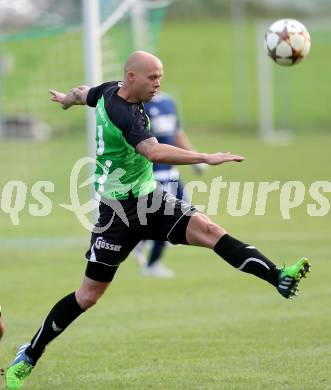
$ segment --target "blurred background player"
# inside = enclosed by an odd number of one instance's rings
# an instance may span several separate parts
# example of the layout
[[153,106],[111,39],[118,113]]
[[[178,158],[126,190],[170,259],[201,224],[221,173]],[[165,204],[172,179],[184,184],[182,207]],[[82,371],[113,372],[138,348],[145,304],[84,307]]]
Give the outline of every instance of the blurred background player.
[[[158,93],[151,101],[144,104],[146,112],[150,120],[152,133],[157,138],[159,143],[173,145],[188,150],[193,150],[189,140],[181,127],[177,107],[175,101],[169,94],[163,93]],[[149,243],[145,241],[141,241],[135,249],[134,254],[137,261],[141,268],[142,274],[146,276],[170,278],[174,276],[174,271],[166,267],[161,261],[162,256],[167,245],[167,242],[159,241],[152,241],[148,255],[145,254]],[[155,179],[163,185],[165,190],[173,194],[179,199],[187,199],[184,192],[184,187],[180,177],[179,171],[172,165],[161,163],[154,163],[153,167]],[[194,173],[201,174],[206,168],[207,164],[193,164]]]

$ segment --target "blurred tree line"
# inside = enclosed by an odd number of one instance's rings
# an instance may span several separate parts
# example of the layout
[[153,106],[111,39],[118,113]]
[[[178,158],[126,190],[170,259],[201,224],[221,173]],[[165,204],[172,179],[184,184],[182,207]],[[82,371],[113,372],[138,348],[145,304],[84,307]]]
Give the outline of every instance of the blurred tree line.
[[247,15],[253,17],[264,17],[272,15],[274,17],[278,16],[283,17],[286,15],[301,17],[308,16],[326,16],[331,15],[331,0],[173,0],[168,13],[168,18],[181,19],[212,18],[227,17],[231,15],[234,6],[243,5]]
[[[282,17],[331,16],[331,0],[172,0],[168,12],[169,19],[189,20],[201,18],[225,18],[229,17],[240,8],[248,17]],[[6,1],[0,0],[0,31],[4,32],[21,27],[32,26],[47,26],[57,24],[75,24],[80,23],[82,15],[82,0],[18,0]],[[101,8],[111,10],[119,6],[123,0],[99,0]],[[151,3],[158,0],[148,0]]]

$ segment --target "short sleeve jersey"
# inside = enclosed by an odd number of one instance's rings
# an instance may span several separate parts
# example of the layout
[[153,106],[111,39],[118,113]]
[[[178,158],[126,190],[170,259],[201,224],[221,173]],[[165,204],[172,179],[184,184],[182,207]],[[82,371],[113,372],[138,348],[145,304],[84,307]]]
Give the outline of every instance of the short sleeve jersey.
[[145,112],[143,104],[131,103],[120,97],[117,93],[122,84],[116,81],[104,83],[96,87],[91,88],[87,96],[87,105],[95,107],[96,123],[96,155],[95,188],[98,194],[102,197],[120,200],[128,199],[130,190],[135,198],[147,195],[156,188],[156,184],[153,173],[153,164],[143,156],[135,151],[135,147],[142,141],[152,137],[149,120]]
[[[181,129],[175,101],[167,94],[161,93],[154,97],[151,101],[145,104],[145,110],[151,122],[151,130],[153,135],[157,138],[159,143],[176,146],[176,135]],[[172,165],[161,163],[154,163],[154,171],[167,171],[172,169]]]

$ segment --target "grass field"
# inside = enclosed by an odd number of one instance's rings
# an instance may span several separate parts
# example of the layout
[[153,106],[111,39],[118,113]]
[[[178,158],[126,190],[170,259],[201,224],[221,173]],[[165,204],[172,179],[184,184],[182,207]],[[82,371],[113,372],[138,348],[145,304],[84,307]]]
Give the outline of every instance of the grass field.
[[[219,390],[331,390],[329,370],[331,355],[330,331],[331,323],[330,294],[331,262],[331,211],[321,218],[307,215],[307,205],[313,202],[308,189],[314,181],[330,181],[331,138],[328,132],[330,121],[329,33],[312,31],[313,47],[309,59],[294,69],[274,68],[277,122],[293,125],[296,137],[290,146],[267,146],[256,138],[257,114],[257,97],[254,24],[251,20],[247,25],[248,64],[246,86],[236,92],[234,62],[242,57],[234,51],[231,25],[226,21],[166,22],[161,32],[158,53],[165,63],[164,88],[178,99],[184,126],[199,150],[209,152],[229,150],[247,157],[246,162],[209,169],[203,178],[193,176],[190,167],[181,168],[185,181],[204,180],[208,188],[213,178],[222,175],[225,181],[251,182],[302,181],[307,191],[302,205],[290,211],[291,219],[284,220],[279,209],[279,191],[270,195],[265,216],[255,216],[254,208],[244,217],[232,217],[227,211],[228,189],[221,194],[219,211],[213,219],[227,228],[231,234],[256,246],[278,264],[288,263],[301,256],[310,257],[313,273],[303,282],[299,298],[287,302],[262,281],[232,269],[211,251],[183,246],[169,249],[164,261],[177,272],[174,280],[152,280],[143,278],[131,257],[121,267],[110,290],[97,306],[85,314],[51,345],[26,384],[26,390],[102,390],[106,389]],[[30,339],[55,301],[78,287],[84,271],[84,253],[88,246],[89,234],[79,223],[74,214],[61,207],[61,203],[69,203],[69,175],[76,160],[86,154],[83,111],[78,107],[65,114],[48,102],[48,87],[67,90],[83,78],[82,67],[75,66],[82,58],[79,33],[71,30],[64,38],[53,34],[28,45],[25,41],[8,42],[6,47],[16,58],[16,69],[4,82],[4,105],[9,113],[29,109],[54,127],[56,137],[48,142],[0,142],[0,190],[11,180],[25,181],[28,192],[24,209],[19,213],[20,225],[14,226],[5,212],[0,208],[0,247],[1,252],[0,299],[6,320],[6,334],[0,345],[0,367],[7,367],[18,345]],[[48,180],[54,183],[54,193],[47,194],[53,204],[48,217],[30,217],[28,205],[36,202],[29,191],[37,180]],[[233,132],[236,122],[236,98],[240,92],[247,97],[248,127]],[[193,198],[194,204],[205,204],[209,194],[196,192]],[[83,202],[89,198],[85,190],[80,193]],[[5,387],[0,376],[0,389]],[[330,202],[331,193],[325,194]]]
[[[279,192],[270,197],[266,216],[254,216],[253,210],[245,217],[232,217],[226,211],[226,204],[221,197],[219,214],[213,219],[224,225],[233,235],[255,245],[279,264],[292,261],[299,256],[306,255],[312,260],[313,271],[309,278],[303,281],[301,293],[297,299],[289,302],[284,300],[270,287],[250,276],[234,270],[212,253],[203,249],[182,247],[168,249],[165,260],[178,274],[173,280],[152,280],[141,277],[133,259],[128,259],[121,267],[110,290],[97,306],[83,316],[51,345],[26,384],[26,389],[177,389],[286,389],[293,390],[330,389],[329,365],[331,354],[329,334],[331,309],[329,304],[331,268],[330,263],[330,213],[323,217],[308,217],[305,206],[312,201],[307,193],[303,204],[291,213],[291,220],[283,220],[279,211]],[[68,203],[69,175],[73,162],[84,154],[84,137],[30,147],[29,152],[43,157],[43,164],[34,163],[26,173],[30,183],[43,179],[53,180],[56,191],[49,196],[54,206],[49,217],[32,218],[26,211],[22,213],[20,226],[10,225],[8,216],[1,211],[1,231],[2,239],[0,285],[0,298],[6,319],[7,332],[0,346],[0,367],[6,367],[20,343],[29,340],[54,302],[79,286],[85,265],[82,259],[90,236],[79,224],[74,215],[60,207],[58,203]],[[205,151],[226,150],[241,153],[247,157],[246,162],[210,169],[205,178],[207,185],[214,176],[222,175],[226,181],[279,181],[300,180],[308,187],[315,180],[329,180],[330,153],[330,137],[321,134],[299,137],[292,146],[265,146],[254,137],[215,133],[192,132],[193,142]],[[195,178],[188,167],[182,170],[186,182]],[[194,195],[195,204],[205,203],[207,194]],[[53,241],[30,241],[25,238],[53,238]],[[61,243],[66,236],[80,239]],[[4,156],[7,150],[4,146],[1,152]]]

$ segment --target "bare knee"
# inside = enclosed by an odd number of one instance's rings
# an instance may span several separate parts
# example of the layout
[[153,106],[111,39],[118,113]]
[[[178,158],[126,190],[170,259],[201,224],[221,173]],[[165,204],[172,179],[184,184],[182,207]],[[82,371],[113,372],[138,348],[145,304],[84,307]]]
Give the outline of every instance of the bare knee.
[[92,291],[83,291],[77,290],[76,293],[76,298],[79,305],[83,310],[86,310],[95,305],[100,297]]
[[110,283],[97,282],[85,277],[81,286],[75,293],[76,299],[80,307],[84,310],[86,310],[95,305],[104,293],[108,287]]
[[192,216],[188,225],[186,235],[187,240],[190,245],[204,246],[205,247],[213,248],[220,238],[226,233],[225,229],[211,221],[207,216],[203,214],[197,213]]

